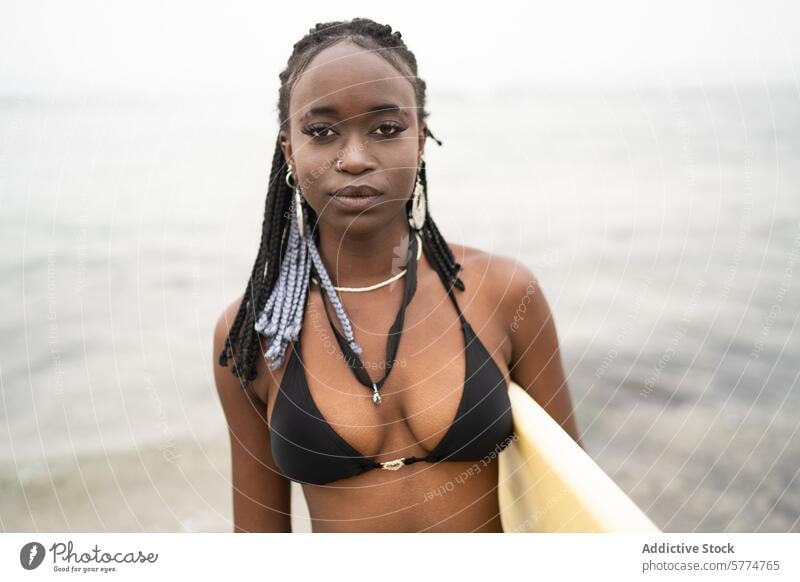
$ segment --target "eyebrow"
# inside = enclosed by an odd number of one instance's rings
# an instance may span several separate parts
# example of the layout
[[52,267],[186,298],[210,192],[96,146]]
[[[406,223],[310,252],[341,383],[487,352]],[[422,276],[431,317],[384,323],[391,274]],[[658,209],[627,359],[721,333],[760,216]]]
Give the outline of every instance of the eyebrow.
[[[367,115],[390,112],[406,115],[407,112],[394,103],[383,103],[371,107],[364,113]],[[339,113],[339,109],[333,106],[319,106],[310,108],[301,118],[305,118],[316,115],[330,115],[335,116]]]

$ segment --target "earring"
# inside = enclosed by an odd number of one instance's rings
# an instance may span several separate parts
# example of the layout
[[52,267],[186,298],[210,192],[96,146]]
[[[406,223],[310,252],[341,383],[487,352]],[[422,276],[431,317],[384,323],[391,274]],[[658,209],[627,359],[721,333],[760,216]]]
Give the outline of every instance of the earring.
[[413,230],[421,230],[424,226],[426,214],[426,193],[421,181],[420,173],[418,173],[411,205],[411,211],[409,214],[409,224]]
[[304,224],[302,206],[302,198],[298,182],[292,183],[289,181],[293,174],[290,166],[287,171],[286,178],[287,185],[294,190],[294,201],[296,216],[297,214],[298,229],[300,237],[304,239]]

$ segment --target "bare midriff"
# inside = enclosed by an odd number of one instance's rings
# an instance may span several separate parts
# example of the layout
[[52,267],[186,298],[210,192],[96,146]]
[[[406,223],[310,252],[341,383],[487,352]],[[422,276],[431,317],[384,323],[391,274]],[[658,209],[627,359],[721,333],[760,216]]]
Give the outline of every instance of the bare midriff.
[[374,469],[365,473],[322,486],[304,484],[303,490],[308,505],[313,532],[502,532],[497,494],[497,458],[490,460],[434,463],[422,462],[400,466],[398,470]]

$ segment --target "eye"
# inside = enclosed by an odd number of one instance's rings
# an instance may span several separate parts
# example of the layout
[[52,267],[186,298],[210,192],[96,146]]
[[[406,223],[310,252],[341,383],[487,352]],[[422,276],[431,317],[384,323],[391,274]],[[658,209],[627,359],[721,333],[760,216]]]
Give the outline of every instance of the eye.
[[392,123],[382,123],[376,131],[381,130],[388,130],[390,133],[383,133],[381,137],[390,137],[400,133],[406,128],[398,124]]
[[325,138],[330,136],[328,135],[318,135],[327,131],[332,131],[331,127],[327,125],[323,124],[313,124],[304,128],[301,132],[314,138]]

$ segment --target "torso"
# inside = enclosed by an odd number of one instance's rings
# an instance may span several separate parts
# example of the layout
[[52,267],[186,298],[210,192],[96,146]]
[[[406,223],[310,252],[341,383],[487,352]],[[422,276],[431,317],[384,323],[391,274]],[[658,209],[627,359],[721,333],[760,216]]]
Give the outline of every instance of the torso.
[[[465,373],[464,337],[457,315],[441,280],[423,255],[419,263],[417,292],[408,307],[397,353],[397,361],[381,391],[383,403],[376,408],[368,397],[370,393],[356,378],[344,361],[325,314],[319,287],[311,285],[301,337],[308,386],[316,405],[335,431],[364,455],[382,461],[410,455],[425,455],[437,445],[453,421],[463,388]],[[476,462],[415,463],[395,472],[375,470],[321,486],[303,484],[314,531],[501,531],[497,498],[497,457]],[[463,270],[460,274],[466,291],[453,290],[462,311],[508,382],[511,345],[506,318],[497,304],[506,282],[491,278],[491,256],[468,246],[450,245]],[[403,279],[393,286],[363,294],[342,293],[342,299],[364,353],[361,358],[373,381],[385,374],[386,334],[400,306]],[[288,352],[280,368],[269,373],[263,358],[258,358],[258,379],[252,384],[270,418],[289,357]]]

